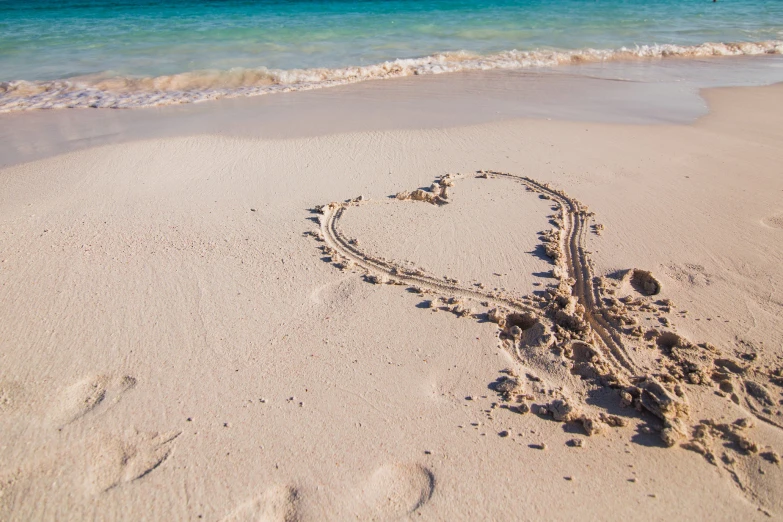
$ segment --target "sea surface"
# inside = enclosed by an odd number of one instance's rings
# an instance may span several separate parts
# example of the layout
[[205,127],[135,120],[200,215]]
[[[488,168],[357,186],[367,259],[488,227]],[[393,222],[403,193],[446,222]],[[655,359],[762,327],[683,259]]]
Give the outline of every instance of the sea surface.
[[783,0],[476,0],[186,0],[163,2],[148,0],[0,0],[0,112],[47,108],[84,107],[143,107],[325,87],[373,79],[474,70],[548,68],[577,63],[704,58],[745,55],[783,54]]

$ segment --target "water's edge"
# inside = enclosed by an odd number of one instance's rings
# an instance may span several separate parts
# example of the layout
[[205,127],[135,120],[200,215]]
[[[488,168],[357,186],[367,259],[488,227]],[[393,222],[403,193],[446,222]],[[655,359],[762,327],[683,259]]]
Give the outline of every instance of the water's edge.
[[118,111],[94,110],[17,111],[0,114],[0,168],[88,148],[133,141],[209,134],[256,139],[283,139],[321,136],[340,133],[449,128],[521,119],[632,124],[690,124],[709,112],[701,91],[707,87],[760,86],[783,82],[783,54],[695,60],[651,60],[589,63],[548,69],[493,70],[398,78],[380,82],[363,82],[335,88],[251,98],[241,97],[210,102]]
[[565,65],[671,59],[702,59],[712,57],[783,55],[783,41],[772,40],[763,42],[709,43],[692,46],[670,45],[651,45],[606,50],[584,49],[569,51],[508,51],[487,55],[479,55],[467,52],[445,53],[414,59],[400,59],[367,66],[283,70],[259,69],[233,69],[225,71],[196,71],[173,75],[143,78],[93,76],[51,81],[9,81],[0,83],[0,112],[66,108],[140,108],[192,103],[228,98],[251,97],[274,93],[304,91],[374,80],[473,71],[542,69]]

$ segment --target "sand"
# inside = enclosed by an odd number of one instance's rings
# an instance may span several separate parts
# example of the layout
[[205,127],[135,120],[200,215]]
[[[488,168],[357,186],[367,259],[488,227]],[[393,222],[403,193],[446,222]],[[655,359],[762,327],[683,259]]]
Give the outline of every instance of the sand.
[[218,135],[166,137],[89,148],[2,169],[0,180],[0,519],[386,520],[395,519],[765,519],[783,516],[782,395],[783,180],[780,176],[783,86],[705,90],[711,111],[692,125],[638,125],[519,119],[437,129],[374,130],[279,140]]

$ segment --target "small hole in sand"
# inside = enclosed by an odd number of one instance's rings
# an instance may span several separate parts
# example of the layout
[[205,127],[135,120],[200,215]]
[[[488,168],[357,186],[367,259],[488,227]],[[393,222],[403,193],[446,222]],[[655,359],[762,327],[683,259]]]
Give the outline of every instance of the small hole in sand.
[[680,344],[681,340],[682,340],[680,336],[673,332],[663,332],[657,339],[657,344],[665,350],[669,351]]
[[637,269],[633,269],[630,278],[630,283],[636,291],[644,295],[650,296],[659,294],[661,290],[661,283],[648,271]]
[[570,347],[572,352],[572,359],[576,362],[590,362],[596,354],[596,351],[594,347],[584,342],[577,341],[571,343]]
[[527,330],[533,327],[538,321],[536,317],[531,314],[511,313],[506,318],[506,324],[507,328],[512,328],[513,326],[517,326],[523,331]]

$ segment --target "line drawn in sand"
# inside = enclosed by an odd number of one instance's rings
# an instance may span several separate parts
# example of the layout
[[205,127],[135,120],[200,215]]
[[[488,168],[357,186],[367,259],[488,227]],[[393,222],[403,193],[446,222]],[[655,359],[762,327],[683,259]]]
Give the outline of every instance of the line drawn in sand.
[[[770,386],[783,387],[783,368],[766,367],[730,356],[708,343],[694,344],[676,332],[668,317],[676,306],[669,299],[657,299],[663,287],[651,272],[634,268],[606,276],[597,277],[587,249],[587,234],[601,235],[603,225],[591,223],[595,215],[585,205],[561,191],[528,177],[493,171],[478,171],[475,177],[510,181],[552,203],[551,229],[539,232],[545,253],[552,261],[551,277],[558,283],[541,295],[517,296],[507,292],[464,285],[454,278],[433,276],[419,268],[406,266],[362,250],[357,240],[346,237],[339,222],[352,207],[384,203],[357,198],[315,207],[320,230],[305,232],[319,243],[327,261],[343,271],[359,271],[369,283],[407,286],[411,291],[434,297],[425,305],[433,310],[447,310],[458,316],[487,319],[497,324],[499,341],[519,366],[508,370],[491,386],[503,399],[505,408],[522,413],[531,411],[564,422],[580,424],[589,436],[613,427],[627,425],[629,417],[640,417],[645,424],[639,429],[642,434],[657,433],[663,446],[679,445],[702,454],[708,462],[727,471],[742,492],[764,511],[762,495],[754,491],[735,455],[778,463],[781,459],[772,448],[763,448],[747,435],[754,425],[747,417],[728,424],[709,419],[693,422],[687,392],[689,386],[715,387],[715,392],[770,426],[783,428],[783,414]],[[391,204],[416,202],[441,206],[454,202],[448,190],[467,175],[448,175],[437,178],[429,189],[398,193]]]

